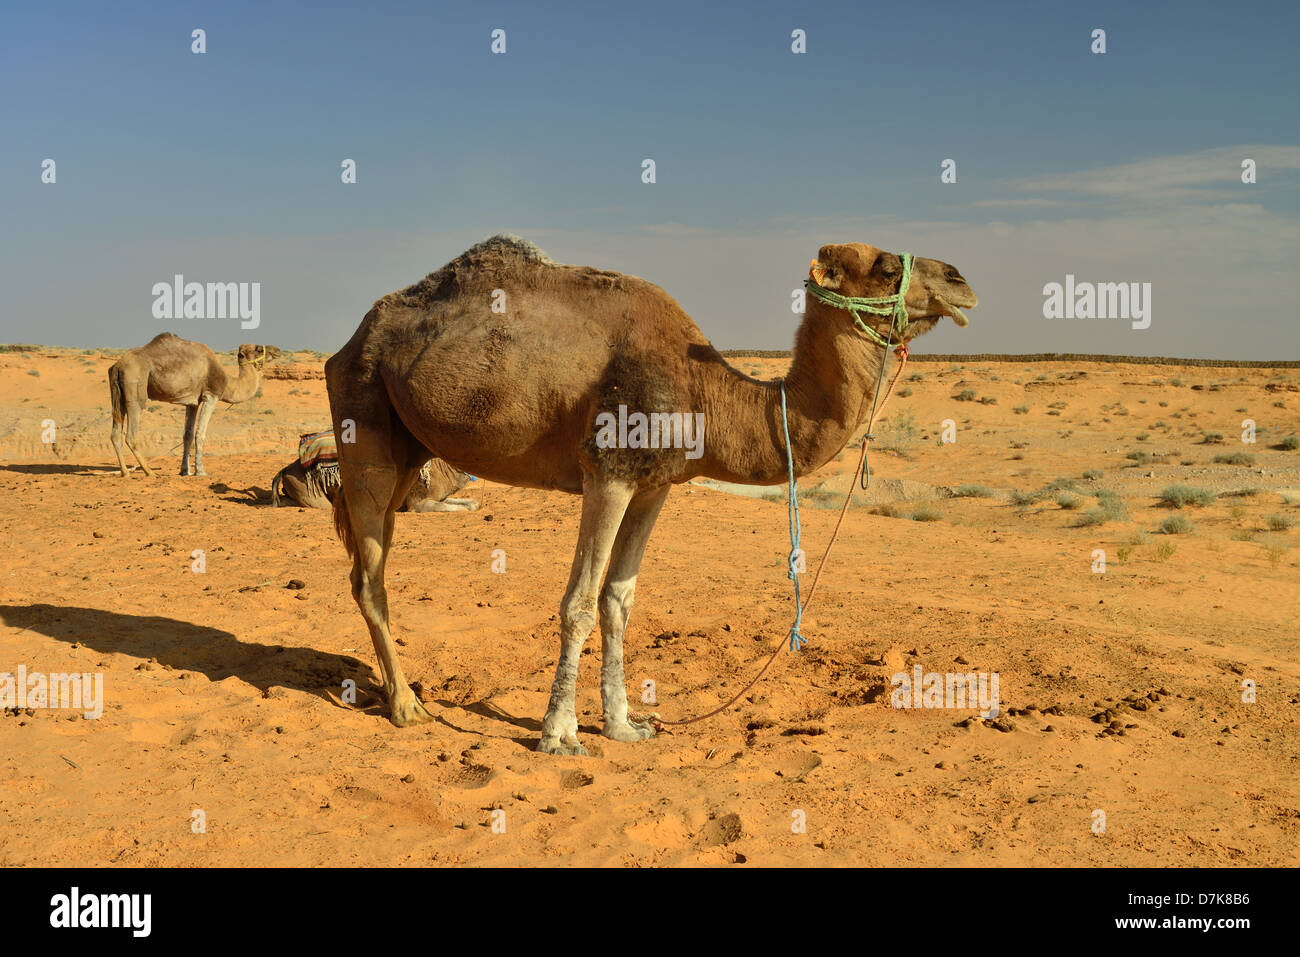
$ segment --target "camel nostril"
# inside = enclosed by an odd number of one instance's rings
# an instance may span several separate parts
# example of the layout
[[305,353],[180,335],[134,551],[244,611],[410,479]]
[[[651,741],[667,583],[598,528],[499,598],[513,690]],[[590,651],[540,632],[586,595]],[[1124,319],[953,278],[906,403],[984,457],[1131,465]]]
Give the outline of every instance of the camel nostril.
[[954,269],[949,269],[944,277],[947,281],[955,283],[965,283],[964,279],[958,271]]

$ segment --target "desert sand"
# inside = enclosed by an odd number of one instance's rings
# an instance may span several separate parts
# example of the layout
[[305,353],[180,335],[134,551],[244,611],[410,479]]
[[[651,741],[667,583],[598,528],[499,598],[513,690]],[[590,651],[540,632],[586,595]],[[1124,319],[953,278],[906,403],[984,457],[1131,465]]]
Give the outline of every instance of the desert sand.
[[[809,647],[780,657],[768,676],[727,714],[632,745],[599,738],[599,636],[587,643],[577,705],[589,758],[534,754],[558,648],[557,610],[577,532],[578,497],[474,482],[463,493],[482,502],[479,512],[400,514],[388,574],[391,613],[405,668],[438,720],[409,730],[392,727],[379,704],[374,650],[347,588],[348,563],[325,511],[269,507],[270,477],[294,456],[297,434],[329,425],[320,354],[295,353],[272,368],[259,398],[217,411],[208,433],[206,478],[178,476],[183,409],[160,404],[143,415],[141,438],[160,476],[115,475],[105,377],[112,352],[40,348],[0,352],[0,672],[102,672],[106,709],[97,720],[64,710],[10,710],[0,716],[0,865],[1259,865],[1300,863],[1300,635],[1300,451],[1284,440],[1300,431],[1300,369],[1085,362],[913,361],[872,447],[873,488],[851,512],[803,628]],[[752,498],[697,484],[673,490],[646,555],[626,642],[632,705],[672,719],[708,711],[748,681],[794,618],[783,489]],[[1001,711],[891,708],[893,674],[924,671],[997,673]],[[851,449],[802,485],[804,545],[811,573],[829,536],[857,454]],[[1162,505],[1161,491],[1178,483],[1214,496],[1206,505]],[[763,379],[781,375],[788,359],[737,357],[734,365]],[[656,684],[656,704],[637,704],[645,680]],[[1240,442],[1244,418],[1257,423],[1257,442]],[[357,682],[357,704],[342,700],[346,680]],[[1179,515],[1189,530],[1159,531]],[[940,442],[948,418],[956,441]]]

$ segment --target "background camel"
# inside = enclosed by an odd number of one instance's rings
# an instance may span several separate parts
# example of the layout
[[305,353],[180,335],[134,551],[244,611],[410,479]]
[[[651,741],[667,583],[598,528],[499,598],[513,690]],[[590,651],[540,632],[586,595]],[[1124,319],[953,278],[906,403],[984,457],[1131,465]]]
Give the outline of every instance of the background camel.
[[[672,297],[642,278],[553,262],[532,244],[502,235],[480,243],[419,283],[377,301],[347,344],[326,363],[327,385],[336,434],[346,418],[356,423],[356,442],[340,446],[342,491],[335,501],[336,528],[353,558],[352,591],[375,644],[393,723],[404,725],[432,719],[405,680],[389,630],[384,571],[397,511],[422,464],[433,454],[476,475],[503,483],[583,493],[577,547],[561,608],[561,651],[537,750],[550,753],[586,754],[578,739],[574,697],[580,651],[600,615],[604,736],[624,742],[649,738],[654,729],[628,719],[622,645],[639,566],[651,531],[671,485],[699,476],[743,484],[772,485],[787,480],[779,382],[760,382],[730,368]],[[809,296],[785,384],[794,473],[804,475],[836,456],[869,415],[872,394],[884,370],[886,351],[857,329],[849,312]],[[843,296],[872,297],[897,293],[905,267],[900,257],[865,244],[823,245],[812,268],[818,284]],[[700,456],[688,459],[686,448],[612,448],[597,440],[598,416],[633,412],[704,413],[705,438]],[[966,324],[961,308],[977,305],[976,297],[954,266],[917,257],[905,298],[911,321],[906,338],[928,332],[944,315]],[[862,321],[887,340],[892,337],[891,317],[862,314]],[[494,290],[504,290],[507,310],[493,312]]]
[[[472,476],[449,465],[440,459],[434,458],[425,463],[421,468],[398,511],[418,512],[475,510],[480,506],[475,499],[452,497],[452,493],[458,491],[472,480]],[[279,508],[282,497],[304,507],[315,508],[330,508],[340,485],[313,474],[296,459],[275,475],[271,485],[272,504]]]
[[181,475],[206,475],[203,465],[203,450],[208,422],[218,400],[233,404],[251,399],[260,388],[264,363],[281,355],[279,348],[246,344],[239,346],[237,357],[238,375],[232,378],[221,366],[215,353],[204,344],[183,339],[171,333],[161,333],[143,347],[126,351],[108,371],[113,421],[111,436],[123,478],[129,474],[122,447],[124,420],[126,443],[146,476],[153,474],[138,450],[136,441],[141,407],[149,400],[186,405],[186,415]]

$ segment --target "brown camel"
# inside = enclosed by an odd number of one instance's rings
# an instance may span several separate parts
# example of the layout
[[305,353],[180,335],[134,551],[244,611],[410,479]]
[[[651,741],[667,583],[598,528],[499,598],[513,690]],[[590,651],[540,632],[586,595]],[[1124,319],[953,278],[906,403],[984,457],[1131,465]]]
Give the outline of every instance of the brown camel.
[[[756,381],[729,366],[675,301],[658,287],[638,277],[556,263],[522,239],[497,236],[479,244],[413,286],[377,300],[348,343],[325,364],[335,431],[354,423],[356,442],[339,446],[343,494],[335,498],[335,524],[353,559],[351,587],[377,651],[392,721],[401,726],[432,719],[404,678],[390,631],[384,573],[397,511],[422,464],[433,454],[477,476],[508,484],[583,494],[578,542],[561,610],[560,657],[537,750],[550,753],[586,754],[578,740],[574,696],[581,647],[599,618],[602,640],[603,735],[622,742],[649,738],[654,728],[629,720],[623,666],[623,638],[642,554],[671,485],[701,476],[739,484],[772,485],[787,481],[787,461],[782,426],[781,381]],[[796,476],[813,471],[834,457],[865,422],[887,354],[872,334],[893,342],[892,317],[861,313],[865,334],[848,310],[810,295],[786,379],[789,436]],[[859,243],[822,246],[811,271],[821,290],[855,298],[896,295],[905,271],[899,256]],[[912,339],[949,315],[962,326],[977,298],[954,266],[917,257],[904,300],[911,320],[902,337]],[[635,416],[658,416],[659,432],[648,437]],[[696,448],[686,426],[703,415]]]
[[[452,467],[440,459],[432,458],[422,466],[402,504],[396,511],[417,512],[477,510],[478,502],[473,499],[452,497],[452,493],[461,489],[472,480],[472,476]],[[306,469],[296,459],[275,475],[271,485],[273,506],[279,507],[283,498],[307,508],[327,508],[331,506],[339,488],[338,484]]]
[[161,333],[143,347],[126,351],[108,371],[113,423],[111,436],[123,478],[129,474],[122,447],[125,421],[125,441],[144,473],[150,477],[153,473],[139,452],[136,441],[141,407],[150,399],[186,406],[186,415],[181,475],[206,475],[203,465],[203,450],[208,422],[217,402],[235,403],[248,400],[256,394],[262,382],[262,369],[266,361],[280,356],[279,348],[246,344],[239,346],[237,357],[238,377],[232,377],[220,366],[216,354],[204,344],[183,339],[171,333]]

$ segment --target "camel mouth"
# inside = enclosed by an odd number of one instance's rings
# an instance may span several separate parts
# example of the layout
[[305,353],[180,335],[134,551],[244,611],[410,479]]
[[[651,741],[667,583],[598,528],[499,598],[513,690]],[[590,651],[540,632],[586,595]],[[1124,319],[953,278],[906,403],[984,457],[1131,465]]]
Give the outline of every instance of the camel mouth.
[[934,299],[940,308],[937,314],[940,316],[946,315],[951,317],[958,326],[965,327],[969,325],[969,319],[961,309],[950,303],[941,296],[935,294]]

